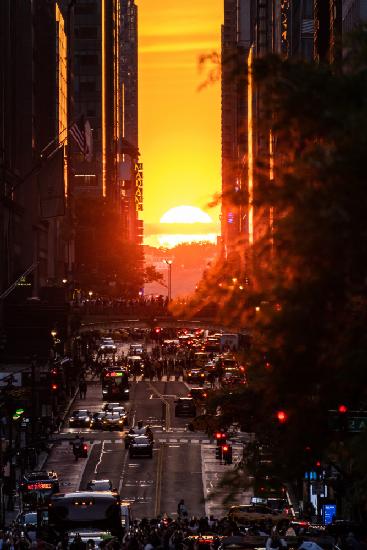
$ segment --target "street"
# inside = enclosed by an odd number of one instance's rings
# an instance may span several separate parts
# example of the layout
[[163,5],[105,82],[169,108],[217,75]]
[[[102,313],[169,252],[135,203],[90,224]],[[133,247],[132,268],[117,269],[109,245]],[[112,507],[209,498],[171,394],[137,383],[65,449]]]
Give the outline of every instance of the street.
[[[128,413],[128,422],[123,431],[106,431],[89,429],[69,428],[67,419],[60,433],[60,441],[54,446],[45,468],[57,471],[60,481],[60,490],[67,492],[86,489],[88,482],[93,479],[109,479],[120,494],[122,499],[133,503],[133,514],[135,518],[152,517],[163,513],[175,518],[177,512],[177,505],[180,499],[184,499],[190,515],[200,517],[206,514],[203,486],[213,487],[213,480],[219,479],[219,474],[214,471],[205,475],[210,477],[209,483],[202,479],[211,457],[216,470],[223,471],[228,467],[221,466],[215,459],[215,446],[205,433],[188,431],[187,426],[190,419],[184,418],[176,418],[174,412],[175,398],[188,395],[189,386],[182,380],[182,376],[163,376],[161,380],[136,380],[131,376],[130,400],[124,403]],[[129,428],[135,425],[139,419],[151,427],[154,434],[153,460],[145,457],[130,459],[124,444],[124,439]],[[101,385],[99,381],[89,378],[86,399],[76,399],[71,411],[78,409],[87,409],[92,413],[102,410],[103,405]],[[70,442],[78,432],[90,446],[88,458],[75,461]],[[215,512],[224,512],[217,508]]]

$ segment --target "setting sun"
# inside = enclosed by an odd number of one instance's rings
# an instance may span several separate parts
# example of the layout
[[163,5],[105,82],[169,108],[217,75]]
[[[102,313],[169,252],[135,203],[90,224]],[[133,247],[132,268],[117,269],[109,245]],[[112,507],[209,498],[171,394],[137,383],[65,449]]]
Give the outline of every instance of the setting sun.
[[174,207],[167,211],[160,219],[160,223],[190,223],[212,223],[212,220],[210,216],[198,207],[190,206],[186,206],[182,206]]
[[[220,122],[220,84],[216,83],[198,92],[198,87],[206,77],[205,71],[200,74],[198,67],[198,56],[220,50],[221,26],[223,19],[223,4],[221,0],[207,0],[197,1],[163,0],[158,3],[147,0],[138,0],[139,16],[139,143],[144,171],[144,225],[147,230],[145,243],[150,232],[149,224],[157,224],[163,215],[174,204],[193,205],[204,209],[220,189],[221,181],[220,153],[221,149]],[[219,206],[210,211],[211,220],[217,225],[215,232],[219,231]]]

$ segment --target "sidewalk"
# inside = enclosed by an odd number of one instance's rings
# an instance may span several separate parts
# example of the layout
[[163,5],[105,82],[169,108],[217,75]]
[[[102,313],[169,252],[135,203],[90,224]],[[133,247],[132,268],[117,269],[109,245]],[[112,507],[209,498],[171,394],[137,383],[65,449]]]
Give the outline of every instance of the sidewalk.
[[[5,509],[5,525],[10,525],[14,521],[15,521],[18,515],[21,511],[21,501],[20,496],[17,490],[14,499],[14,510],[10,511]],[[44,468],[49,456],[51,453],[44,451],[42,451],[38,454],[38,458],[36,466],[34,469],[36,471],[41,470]],[[78,394],[78,391],[76,391],[66,404],[63,412],[61,415],[62,421],[63,423],[73,405],[76,398]],[[15,476],[17,487],[20,480],[20,470],[17,466]]]

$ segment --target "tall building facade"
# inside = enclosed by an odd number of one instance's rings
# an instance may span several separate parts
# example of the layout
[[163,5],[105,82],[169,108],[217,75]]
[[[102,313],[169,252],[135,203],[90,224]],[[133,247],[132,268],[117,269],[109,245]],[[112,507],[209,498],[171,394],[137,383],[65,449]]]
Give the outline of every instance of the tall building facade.
[[29,278],[33,278],[36,287],[46,286],[64,278],[67,267],[67,253],[63,223],[68,206],[67,199],[67,185],[66,154],[63,184],[63,208],[50,216],[42,208],[38,177],[41,171],[40,166],[41,154],[44,160],[42,167],[47,170],[47,157],[63,143],[66,149],[68,141],[67,131],[68,115],[67,20],[68,16],[66,2],[58,1],[45,3],[41,1],[5,1],[1,3],[0,19],[2,43],[0,58],[1,78],[0,133],[1,191],[1,289],[5,290],[24,272],[35,266]]
[[143,209],[143,169],[142,164],[139,160],[138,141],[138,8],[134,0],[125,0],[121,7],[121,36],[120,65],[120,84],[122,99],[121,119],[123,142],[121,152],[127,149],[132,153],[128,155],[124,154],[123,169],[121,174],[122,184],[121,192],[124,227],[128,240],[141,246],[143,238],[143,221],[138,218]]
[[[141,180],[140,194],[142,198],[142,170],[138,162],[138,124],[137,107],[138,103],[137,62],[137,7],[132,0],[78,0],[75,6],[74,85],[75,120],[88,120],[92,129],[93,149],[86,157],[73,145],[73,187],[76,199],[76,279],[82,286],[90,280],[90,273],[96,281],[103,271],[96,243],[104,238],[107,242],[112,231],[111,224],[115,224],[114,232],[126,241],[140,246],[137,239],[138,225],[138,208],[142,209],[142,201],[136,201],[138,184]],[[95,223],[104,219],[108,220],[110,228],[106,229],[107,224]],[[111,253],[108,248],[104,255]],[[103,238],[104,228],[107,232]]]
[[222,146],[222,206],[221,219],[222,241],[224,254],[227,258],[236,249],[237,243],[246,236],[247,216],[247,208],[238,199],[245,184],[246,175],[244,170],[247,147],[247,93],[245,71],[249,49],[252,41],[253,30],[252,25],[252,0],[224,0],[224,22],[221,35],[221,54],[222,62],[221,85],[221,124]]
[[[224,0],[224,24],[222,28],[222,239],[224,255],[228,257],[231,251],[240,256],[246,265],[246,250],[272,226],[274,213],[271,208],[266,211],[256,209],[257,191],[261,180],[271,180],[273,176],[272,164],[274,163],[276,154],[272,137],[263,124],[265,108],[260,87],[254,84],[251,74],[254,59],[273,52],[286,57],[292,56],[312,61],[314,54],[314,0]],[[260,174],[257,168],[261,163],[263,167]]]
[[[62,281],[72,269],[72,236],[68,231],[68,223],[71,216],[71,205],[68,184],[68,122],[70,97],[68,60],[71,14],[68,2],[61,0],[5,0],[0,3],[0,37],[1,42],[0,63],[0,310],[7,313],[0,320],[16,352],[29,354],[36,342],[32,330],[44,323],[44,329],[49,335],[49,326],[55,322],[66,300]],[[29,338],[27,345],[19,345],[19,338]],[[39,323],[28,320],[34,315],[39,315]],[[47,313],[42,317],[41,310]]]

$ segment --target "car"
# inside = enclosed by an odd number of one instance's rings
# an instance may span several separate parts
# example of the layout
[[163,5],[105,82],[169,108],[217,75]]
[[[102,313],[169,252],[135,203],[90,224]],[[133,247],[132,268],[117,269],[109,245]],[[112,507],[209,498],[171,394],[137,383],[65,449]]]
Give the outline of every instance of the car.
[[183,416],[195,417],[196,415],[196,406],[194,400],[190,397],[185,397],[187,398],[182,397],[175,401],[176,406],[175,407],[175,415],[176,417]]
[[138,375],[143,374],[144,370],[144,363],[141,356],[136,354],[134,355],[129,355],[127,358],[127,363],[129,372],[133,375]]
[[140,357],[144,354],[145,350],[143,344],[131,344],[129,348],[129,355],[134,356],[140,356]]
[[267,520],[278,521],[282,520],[289,519],[289,516],[285,513],[275,511],[269,506],[262,504],[248,504],[244,505],[239,505],[231,506],[228,514],[229,518],[239,523],[245,523],[249,521],[258,521]]
[[116,353],[117,349],[117,347],[112,339],[113,338],[103,338],[99,347],[99,352],[103,354],[110,353]]
[[121,406],[119,402],[108,402],[103,405],[102,410],[106,412],[108,411],[112,411],[115,407],[119,407]]
[[137,456],[147,456],[152,458],[153,454],[153,444],[147,436],[142,435],[138,435],[131,438],[129,446],[129,457],[131,458]]
[[106,412],[105,415],[102,420],[102,429],[105,430],[113,430],[111,429],[123,430],[123,429],[125,422],[125,418],[121,417],[119,413],[117,412]]
[[92,428],[98,429],[102,429],[103,425],[103,419],[106,413],[106,411],[101,411],[93,413],[90,426]]
[[72,427],[79,427],[77,428],[84,427],[90,427],[91,419],[91,413],[89,410],[85,409],[79,409],[73,411],[69,419],[69,426]]
[[192,397],[194,400],[199,401],[204,401],[208,396],[208,390],[205,388],[191,388],[190,393],[189,391],[188,397]]
[[111,412],[115,412],[119,413],[120,417],[124,419],[126,422],[127,417],[127,413],[125,408],[122,406],[118,406],[113,408],[109,410],[111,410]]
[[195,382],[202,383],[205,381],[206,375],[205,371],[200,368],[193,368],[187,371],[187,381],[190,382]]
[[105,479],[103,480],[91,480],[87,485],[87,491],[98,491],[96,492],[105,491],[112,491],[112,484],[111,480]]

